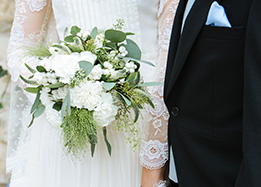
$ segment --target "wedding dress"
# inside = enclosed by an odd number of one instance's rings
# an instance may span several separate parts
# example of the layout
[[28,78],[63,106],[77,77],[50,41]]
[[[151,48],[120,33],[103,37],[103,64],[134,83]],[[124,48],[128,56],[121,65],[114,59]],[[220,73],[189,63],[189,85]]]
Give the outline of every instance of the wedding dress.
[[162,86],[151,88],[150,91],[154,98],[156,109],[143,110],[142,118],[139,122],[142,127],[142,141],[140,151],[133,152],[125,140],[124,132],[116,133],[111,126],[108,130],[108,138],[112,146],[112,156],[108,155],[106,147],[100,136],[93,159],[88,152],[83,159],[73,162],[70,157],[65,156],[61,139],[61,131],[49,123],[44,115],[36,119],[31,128],[27,127],[31,119],[30,110],[34,96],[22,90],[27,86],[19,78],[20,74],[25,76],[30,75],[23,63],[33,66],[37,65],[37,59],[25,55],[24,48],[47,42],[56,42],[63,37],[64,28],[76,25],[87,31],[96,26],[101,29],[111,28],[118,18],[124,19],[126,23],[126,30],[137,34],[132,38],[142,47],[143,59],[150,61],[156,65],[155,69],[144,65],[141,70],[145,81],[164,81],[164,76],[168,43],[175,11],[178,1],[173,0],[49,0],[16,0],[16,11],[8,51],[8,67],[13,80],[11,101],[7,163],[7,172],[11,172],[11,187],[99,187],[103,186],[110,187],[140,187],[141,165],[150,169],[162,168],[168,159],[167,130],[168,113],[162,99]]

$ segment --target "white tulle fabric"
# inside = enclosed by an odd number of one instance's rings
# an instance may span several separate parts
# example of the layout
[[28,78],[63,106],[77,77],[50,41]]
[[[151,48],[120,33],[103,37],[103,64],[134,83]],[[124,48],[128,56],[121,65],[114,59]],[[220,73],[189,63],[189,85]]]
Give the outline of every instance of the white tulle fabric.
[[[16,0],[16,11],[8,51],[8,66],[13,80],[9,127],[9,137],[7,161],[7,171],[12,173],[11,182],[11,187],[81,187],[85,186],[94,187],[106,186],[111,187],[135,187],[140,185],[141,168],[138,151],[134,152],[125,144],[124,133],[115,134],[111,126],[108,130],[108,136],[113,148],[111,158],[108,154],[101,136],[93,159],[89,154],[79,162],[74,163],[64,155],[60,131],[49,124],[43,116],[36,120],[31,128],[26,128],[30,120],[29,112],[34,96],[24,92],[23,89],[26,85],[18,78],[20,74],[26,76],[30,73],[25,69],[24,62],[34,67],[37,63],[37,59],[26,57],[24,49],[29,46],[36,45],[46,41],[55,42],[62,38],[65,27],[77,25],[86,30],[92,29],[92,27],[107,28],[115,24],[115,20],[121,18],[126,20],[126,30],[137,33],[133,38],[142,46],[143,58],[154,63],[157,68],[151,68],[144,65],[142,71],[145,81],[159,81],[163,83],[168,44],[176,1],[142,0],[54,0],[22,0]],[[153,96],[156,108],[147,110],[140,121],[143,128],[143,139],[140,151],[140,161],[142,165],[150,169],[157,169],[164,166],[168,158],[167,129],[168,113],[162,99],[163,91],[162,87],[156,87],[149,90]]]

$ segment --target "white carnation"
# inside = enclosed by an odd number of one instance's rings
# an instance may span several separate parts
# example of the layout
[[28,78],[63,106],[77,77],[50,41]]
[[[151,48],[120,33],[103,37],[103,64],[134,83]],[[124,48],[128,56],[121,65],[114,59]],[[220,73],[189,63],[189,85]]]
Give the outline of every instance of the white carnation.
[[99,80],[101,77],[103,73],[103,69],[102,69],[100,64],[96,65],[95,65],[92,70],[90,74],[89,73],[88,78],[90,78],[92,80]]
[[101,82],[93,82],[85,80],[85,81],[76,86],[72,89],[71,90],[71,105],[78,108],[85,108],[89,110],[90,111],[94,110],[97,106],[101,104],[102,100],[101,95],[102,92],[104,92],[103,87]]
[[95,60],[96,62],[97,56],[89,51],[85,51],[81,53],[80,54],[80,60],[78,61],[83,61],[81,60],[87,61],[93,64],[94,64]]
[[80,68],[78,63],[80,60],[79,54],[75,53],[73,53],[69,55],[55,55],[52,59],[52,70],[54,70],[57,76],[60,77],[60,81],[64,83],[70,83],[70,79],[74,77],[75,74]]
[[101,98],[102,102],[96,109],[95,107],[94,114],[94,120],[99,124],[97,125],[103,126],[107,126],[116,119],[115,118],[115,117],[118,111],[118,107],[115,105],[114,104],[112,96],[110,93],[102,93],[102,94]]
[[64,87],[59,88],[55,90],[52,90],[52,95],[53,99],[57,101],[58,100],[62,99],[63,100],[66,96],[68,93],[68,86],[64,86]]

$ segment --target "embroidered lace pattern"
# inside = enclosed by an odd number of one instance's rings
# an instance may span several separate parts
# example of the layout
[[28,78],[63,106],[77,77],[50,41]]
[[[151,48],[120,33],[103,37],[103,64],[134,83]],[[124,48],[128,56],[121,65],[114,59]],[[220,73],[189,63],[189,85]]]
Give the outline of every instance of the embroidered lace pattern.
[[167,181],[165,181],[162,180],[157,184],[152,187],[167,187]]
[[[10,73],[13,81],[12,85],[11,102],[10,108],[9,127],[7,162],[7,172],[12,172],[12,177],[15,176],[22,175],[23,171],[14,169],[23,167],[14,167],[14,166],[26,164],[18,161],[23,157],[23,153],[31,149],[22,145],[26,145],[27,139],[26,131],[27,127],[22,125],[26,120],[30,120],[30,118],[27,114],[30,103],[29,101],[33,101],[34,97],[33,95],[23,91],[23,89],[26,85],[20,80],[19,75],[26,77],[29,75],[29,71],[26,69],[25,64],[26,63],[33,67],[37,64],[37,59],[32,57],[26,57],[26,48],[35,45],[40,44],[45,38],[48,21],[51,10],[51,3],[46,0],[16,0],[15,3],[16,10],[9,43],[8,49],[7,51],[8,67]],[[17,187],[24,182],[20,181],[21,183],[17,184]],[[14,183],[13,186],[16,186]]]
[[[150,93],[154,96],[153,101],[155,105],[155,109],[150,109],[150,115],[146,116],[146,120],[149,120],[150,122],[148,129],[143,130],[143,132],[148,132],[145,136],[142,141],[140,152],[140,161],[142,165],[148,169],[154,170],[160,168],[164,166],[168,159],[168,154],[167,131],[167,127],[169,115],[163,100],[163,86],[158,86],[150,89]],[[158,21],[158,40],[159,52],[156,67],[154,72],[152,72],[156,79],[152,81],[164,82],[167,57],[170,37],[175,13],[179,0],[159,0]]]

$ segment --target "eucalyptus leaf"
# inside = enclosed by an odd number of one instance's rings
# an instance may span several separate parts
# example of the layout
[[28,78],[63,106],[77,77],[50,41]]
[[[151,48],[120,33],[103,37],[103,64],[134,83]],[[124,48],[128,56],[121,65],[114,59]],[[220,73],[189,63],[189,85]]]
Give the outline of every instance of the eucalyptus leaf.
[[128,57],[123,58],[126,60],[128,60],[138,62],[144,63],[151,66],[155,67],[156,66],[152,63],[148,61],[140,60],[134,58]]
[[30,93],[38,93],[39,89],[38,87],[29,87],[25,88],[25,92],[26,91]]
[[74,37],[76,36],[70,35],[64,38],[65,43],[66,42],[73,43],[74,41]]
[[32,68],[26,63],[25,64],[25,65],[30,72],[33,73],[33,74],[37,72],[36,70]]
[[136,105],[132,105],[132,108],[134,112],[135,116],[134,123],[136,123],[139,117],[140,112],[138,106]]
[[25,78],[21,75],[18,76],[22,79],[21,80],[28,84],[32,85],[36,85],[38,84],[34,81],[29,80]]
[[40,98],[41,93],[41,89],[38,89],[38,91],[34,102],[31,108],[30,113],[32,114],[40,104],[41,103]]
[[135,78],[137,74],[136,73],[136,72],[130,74],[129,75],[126,80],[127,82],[131,83]]
[[37,66],[36,68],[38,72],[45,73],[48,71],[42,66]]
[[37,106],[37,108],[34,113],[33,115],[35,119],[36,118],[42,115],[45,110],[45,106],[41,104],[41,106],[40,104],[38,108]]
[[62,120],[65,116],[66,110],[67,112],[67,113],[70,117],[71,112],[70,99],[70,89],[69,89],[67,94],[63,102],[61,110]]
[[140,84],[137,86],[144,87],[148,87],[155,86],[159,86],[163,84],[162,82],[147,82],[145,83]]
[[80,28],[76,26],[72,26],[71,29],[70,33],[73,35],[77,35],[81,30]]
[[110,29],[108,30],[106,30],[105,33],[105,39],[112,41],[110,42],[114,42],[118,43],[123,42],[126,38],[126,34],[123,32],[118,30]]
[[128,36],[129,35],[135,35],[135,33],[129,32],[124,33]]
[[66,44],[72,52],[76,52],[81,53],[84,49],[82,47],[68,44]]
[[35,118],[33,114],[32,117],[32,118],[28,126],[29,129],[31,127],[33,123]]
[[106,90],[110,91],[116,84],[117,83],[109,82],[103,82],[103,86]]
[[46,85],[45,87],[53,89],[60,88],[64,86],[65,86],[65,84],[60,82],[58,82],[58,83]]
[[97,27],[94,27],[90,34],[91,38],[95,39],[97,37],[98,31]]
[[141,51],[139,47],[134,41],[130,39],[126,39],[127,45],[124,45],[124,46],[128,52],[129,53],[125,56],[128,57],[140,60],[141,58]]
[[92,63],[91,63],[87,61],[79,61],[78,63],[81,69],[85,72],[85,76],[87,77],[91,72],[93,68],[93,67]]
[[118,92],[120,95],[124,100],[127,105],[127,106],[131,106],[132,103],[131,102],[129,99],[119,92]]
[[107,131],[106,127],[103,127],[103,132],[104,140],[108,150],[109,155],[111,156],[111,149],[112,149],[111,145],[108,140],[107,137]]
[[65,45],[55,44],[51,46],[59,49],[69,54],[71,53],[71,52],[70,48]]

